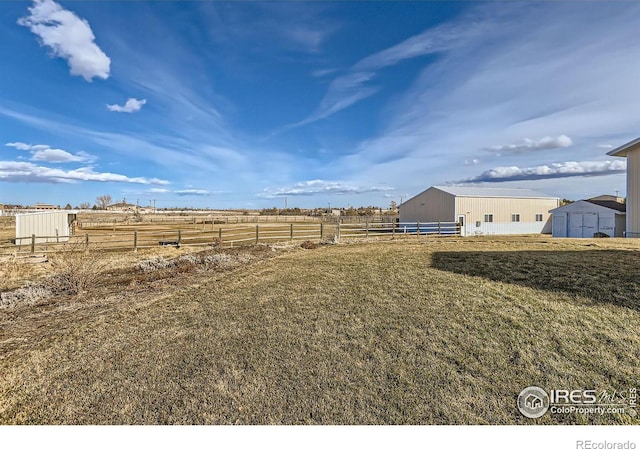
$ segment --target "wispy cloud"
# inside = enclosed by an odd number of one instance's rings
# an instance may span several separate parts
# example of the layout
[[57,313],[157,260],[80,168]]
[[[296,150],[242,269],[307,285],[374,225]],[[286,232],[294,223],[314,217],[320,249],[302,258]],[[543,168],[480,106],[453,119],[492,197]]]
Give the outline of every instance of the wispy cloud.
[[33,145],[22,142],[11,142],[5,144],[5,146],[15,148],[19,150],[27,151],[31,151],[31,160],[36,161],[41,161],[53,163],[61,163],[78,162],[82,163],[95,161],[96,157],[83,151],[73,154],[65,150],[53,148],[48,145],[40,144]]
[[311,180],[297,183],[291,186],[274,188],[267,188],[259,195],[266,198],[273,198],[285,196],[299,196],[323,194],[335,194],[339,195],[348,194],[357,194],[369,192],[388,191],[394,190],[394,188],[389,186],[370,186],[366,187],[347,184],[339,181]]
[[283,130],[299,127],[328,117],[378,92],[379,88],[370,84],[376,77],[377,72],[387,67],[393,66],[405,60],[446,51],[475,36],[481,28],[478,24],[470,23],[455,25],[446,24],[427,30],[396,45],[371,55],[359,61],[350,68],[347,73],[334,79],[330,85],[327,92],[317,108],[308,117],[301,121],[287,126]]
[[110,68],[110,59],[98,46],[95,42],[95,37],[88,22],[52,0],[34,0],[34,4],[29,9],[29,15],[18,20],[18,24],[28,27],[32,33],[38,36],[40,44],[49,47],[52,51],[52,55],[65,59],[69,65],[71,74],[81,76],[87,81],[91,81],[94,77],[105,79],[109,78]]
[[160,194],[169,193],[170,191],[169,189],[163,188],[150,188],[144,193],[156,194]]
[[208,196],[212,193],[210,191],[202,189],[186,189],[182,190],[177,190],[172,192],[176,194],[179,196]]
[[615,161],[584,161],[580,162],[572,161],[522,168],[517,166],[499,167],[488,170],[477,176],[457,182],[464,183],[497,182],[549,179],[573,177],[600,176],[626,172],[626,161]]
[[33,150],[39,150],[46,149],[50,148],[49,145],[36,144],[36,145],[29,144],[22,142],[9,142],[11,143],[6,143],[5,146],[15,148],[19,150],[24,150],[28,151]]
[[106,172],[96,172],[90,167],[84,167],[72,170],[65,170],[36,165],[30,162],[10,161],[0,161],[0,181],[11,182],[22,182],[31,183],[35,182],[54,183],[73,183],[83,181],[106,182],[165,185],[170,183],[168,181],[156,178],[136,177],[129,177],[125,175]]
[[490,152],[498,154],[504,153],[513,154],[520,154],[535,151],[561,148],[565,148],[573,145],[572,139],[563,134],[555,137],[546,136],[536,140],[535,139],[525,138],[516,143],[505,145],[496,145],[485,148],[484,150]]
[[640,17],[640,6],[632,3],[617,3],[615,7],[600,5],[592,9],[578,9],[573,5],[552,2],[495,4],[491,2],[475,6],[464,16],[454,19],[452,26],[463,27],[479,18],[483,31],[470,39],[461,38],[428,64],[400,99],[385,108],[385,127],[374,137],[362,141],[351,154],[336,159],[331,167],[336,176],[344,177],[352,172],[355,182],[380,178],[380,174],[399,187],[417,192],[430,184],[435,184],[459,177],[471,178],[479,167],[486,172],[492,169],[485,150],[501,142],[502,157],[518,168],[544,166],[551,162],[563,163],[552,150],[540,161],[541,151],[547,147],[568,148],[569,139],[582,160],[597,160],[605,154],[597,144],[630,140],[637,125],[637,105],[640,101],[640,92],[634,70],[640,70],[640,47],[631,43],[637,33],[636,24]]
[[129,98],[123,106],[115,104],[111,104],[105,105],[109,111],[131,113],[136,112],[141,110],[142,106],[146,104],[147,100],[143,99],[139,100],[135,98]]

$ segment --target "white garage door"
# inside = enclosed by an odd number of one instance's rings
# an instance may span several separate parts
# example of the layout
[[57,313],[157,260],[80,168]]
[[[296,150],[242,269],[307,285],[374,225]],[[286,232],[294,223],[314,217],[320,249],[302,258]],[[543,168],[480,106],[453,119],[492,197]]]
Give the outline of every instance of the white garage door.
[[596,232],[598,219],[596,213],[570,213],[568,216],[568,237],[577,238],[593,237],[594,233]]

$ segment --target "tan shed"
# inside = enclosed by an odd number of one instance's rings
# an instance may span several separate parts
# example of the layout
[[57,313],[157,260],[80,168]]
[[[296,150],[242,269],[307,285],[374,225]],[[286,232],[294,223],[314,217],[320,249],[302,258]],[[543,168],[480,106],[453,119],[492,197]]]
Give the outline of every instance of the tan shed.
[[623,145],[606,154],[612,156],[627,157],[627,179],[626,222],[626,237],[631,237],[640,238],[640,137]]
[[16,223],[16,245],[23,245],[31,243],[32,236],[36,235],[36,243],[57,242],[66,242],[73,233],[73,225],[77,218],[77,211],[65,210],[19,214],[15,215]]
[[501,234],[530,234],[551,233],[551,217],[549,210],[559,207],[559,198],[526,189],[515,189],[453,186],[433,186],[400,205],[400,222],[407,223],[457,222],[461,224],[461,235]]

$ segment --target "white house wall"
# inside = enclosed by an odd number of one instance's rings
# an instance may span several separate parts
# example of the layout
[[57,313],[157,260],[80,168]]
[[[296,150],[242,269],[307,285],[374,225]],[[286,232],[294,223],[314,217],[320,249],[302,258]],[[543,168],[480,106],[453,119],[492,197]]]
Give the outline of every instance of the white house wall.
[[627,152],[627,215],[626,228],[628,237],[640,237],[640,147]]

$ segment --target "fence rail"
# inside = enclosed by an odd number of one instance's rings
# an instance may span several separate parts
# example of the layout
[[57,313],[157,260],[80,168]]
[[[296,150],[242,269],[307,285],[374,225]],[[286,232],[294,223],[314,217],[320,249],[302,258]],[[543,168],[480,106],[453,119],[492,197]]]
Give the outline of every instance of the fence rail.
[[405,235],[425,236],[430,235],[439,235],[452,236],[461,234],[458,223],[396,223],[366,222],[364,223],[295,223],[279,224],[271,223],[202,230],[166,230],[98,232],[80,232],[70,236],[38,236],[34,235],[0,242],[0,255],[45,253],[58,251],[65,248],[88,251],[94,249],[119,251],[155,248],[162,246],[232,246],[307,240],[320,242],[387,237],[391,239]]

